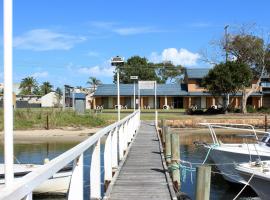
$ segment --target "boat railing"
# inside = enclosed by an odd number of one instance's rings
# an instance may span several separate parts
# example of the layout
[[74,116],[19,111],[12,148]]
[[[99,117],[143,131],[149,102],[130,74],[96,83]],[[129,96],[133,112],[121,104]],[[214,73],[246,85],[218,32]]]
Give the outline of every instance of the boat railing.
[[251,135],[257,140],[255,141],[259,141],[257,134],[257,133],[261,133],[268,134],[270,133],[268,132],[257,130],[255,130],[254,126],[249,124],[240,124],[222,123],[199,123],[200,125],[207,126],[209,129],[211,137],[213,141],[213,144],[219,145],[220,143],[218,139],[217,138],[216,131],[215,133],[215,128],[228,129],[232,130],[245,131],[250,132],[254,135]]
[[[90,173],[90,185],[89,187],[91,199],[102,199],[101,188],[101,150],[100,146],[101,138],[105,136],[104,155],[104,181],[107,185],[112,180],[113,174],[118,168],[120,162],[123,158],[129,145],[132,141],[140,125],[140,111],[135,111],[135,112],[127,116],[121,120],[110,125],[96,132],[95,134],[79,144],[43,165],[34,170],[23,177],[13,182],[10,186],[6,186],[0,189],[0,199],[10,200],[23,199],[28,200],[32,199],[33,190],[50,178],[69,163],[73,163],[72,173],[67,196],[67,199],[71,199],[82,200],[84,193],[84,170],[83,165],[84,159],[88,152],[91,152],[89,156],[91,156]],[[91,151],[86,151],[90,148],[93,150]]]

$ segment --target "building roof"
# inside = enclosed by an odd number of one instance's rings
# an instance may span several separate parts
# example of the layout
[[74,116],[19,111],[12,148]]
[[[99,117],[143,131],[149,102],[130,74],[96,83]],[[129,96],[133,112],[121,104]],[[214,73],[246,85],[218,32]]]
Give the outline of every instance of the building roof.
[[74,93],[74,98],[77,99],[85,99],[86,98],[86,94],[84,93]]
[[[182,96],[187,95],[187,86],[184,84],[157,84],[157,96]],[[115,84],[104,84],[98,86],[96,91],[93,96],[117,96],[117,85]],[[133,95],[134,85],[132,84],[120,84],[120,95],[123,96],[131,96]],[[140,90],[140,95],[143,96],[150,96],[154,95],[154,90],[148,89],[144,89]],[[137,96],[138,94],[138,88],[136,83],[135,88],[135,92]]]
[[211,68],[187,68],[186,71],[186,75],[188,79],[201,79],[208,74],[208,73],[210,69]]
[[[197,97],[206,96],[212,96],[212,94],[208,92],[188,92],[187,96],[199,96]],[[261,92],[254,92],[250,95],[253,96],[261,96],[264,94]],[[240,97],[242,96],[242,93],[241,92],[237,92],[235,95],[235,96]]]

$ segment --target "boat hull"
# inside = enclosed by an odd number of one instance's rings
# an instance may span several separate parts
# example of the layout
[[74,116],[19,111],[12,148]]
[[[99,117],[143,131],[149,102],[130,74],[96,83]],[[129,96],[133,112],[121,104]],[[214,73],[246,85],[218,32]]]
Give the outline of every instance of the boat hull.
[[[246,180],[241,176],[235,168],[235,164],[250,162],[250,156],[249,154],[239,153],[231,151],[224,151],[217,148],[212,148],[210,153],[210,157],[216,165],[216,166],[221,173],[224,179],[230,182],[246,184]],[[270,153],[269,156],[260,155],[261,160],[270,160]],[[251,155],[251,157],[253,161],[259,158],[257,155]]]
[[[67,167],[61,171],[57,172],[54,176],[49,179],[45,181],[36,188],[33,191],[34,194],[45,195],[49,194],[52,195],[59,195],[64,196],[67,194],[72,174],[72,169],[69,167]],[[41,166],[42,165],[24,164],[15,164],[14,167],[14,172],[15,180],[19,180],[21,178],[25,175],[29,173],[33,170]],[[3,187],[5,182],[4,177],[4,165],[0,163],[0,188]]]
[[[269,200],[270,194],[270,179],[265,177],[259,176],[255,174],[254,175],[249,183],[249,184],[251,187],[257,194],[261,199],[262,200]],[[239,174],[243,177],[245,181],[248,181],[252,175],[252,173],[242,172],[244,171],[238,171]]]

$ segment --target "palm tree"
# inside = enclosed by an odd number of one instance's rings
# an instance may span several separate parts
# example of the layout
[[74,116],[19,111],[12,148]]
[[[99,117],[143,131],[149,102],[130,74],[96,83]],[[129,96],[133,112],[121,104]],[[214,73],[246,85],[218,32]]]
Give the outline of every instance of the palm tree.
[[22,90],[21,91],[20,93],[26,95],[34,94],[33,93],[34,88],[38,87],[37,86],[37,82],[35,78],[33,77],[27,77],[23,79],[22,80],[20,84],[20,87],[18,87]]
[[95,91],[98,85],[102,84],[102,82],[96,78],[94,77],[89,77],[89,81],[88,79],[87,84],[91,84],[90,85],[93,89],[93,91]]
[[52,87],[54,87],[49,83],[51,82],[45,81],[47,82],[43,82],[43,84],[41,86],[41,91],[43,95],[45,95],[52,91]]

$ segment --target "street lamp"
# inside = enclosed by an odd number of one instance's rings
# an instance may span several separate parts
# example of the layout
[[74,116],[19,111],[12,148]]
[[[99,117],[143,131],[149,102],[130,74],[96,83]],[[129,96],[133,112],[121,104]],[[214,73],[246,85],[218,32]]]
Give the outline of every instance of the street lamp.
[[[225,61],[227,64],[228,60],[228,29],[229,25],[227,25],[224,27],[225,35],[225,47],[226,55],[225,59],[227,59]],[[228,107],[229,104],[230,94],[227,94],[226,101],[226,106]]]
[[135,80],[138,80],[138,76],[130,76],[130,79],[133,80],[134,80],[134,88],[133,86],[134,92],[133,90],[134,94],[134,100],[133,101],[134,111],[135,113],[136,105],[136,101],[135,103],[136,100],[135,95],[136,97],[135,90]]
[[120,57],[121,56],[118,56],[111,58],[111,64],[112,66],[116,66],[117,72],[117,101],[118,117],[118,121],[120,121],[120,95],[119,80],[119,67],[123,65],[124,63],[124,58]]
[[226,63],[228,60],[228,30],[227,30],[229,26],[230,25],[226,25],[224,28],[225,34],[225,44],[226,58]]

